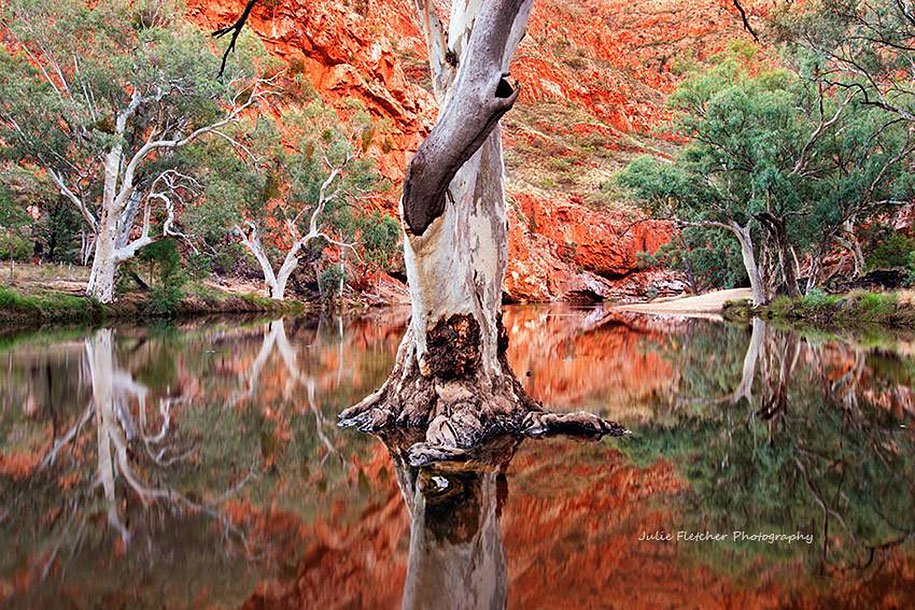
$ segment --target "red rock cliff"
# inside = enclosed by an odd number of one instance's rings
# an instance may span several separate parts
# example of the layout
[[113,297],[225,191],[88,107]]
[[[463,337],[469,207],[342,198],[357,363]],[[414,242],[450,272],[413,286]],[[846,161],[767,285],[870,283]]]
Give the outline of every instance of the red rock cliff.
[[[520,104],[505,119],[510,202],[510,266],[505,291],[516,300],[541,300],[583,297],[625,298],[644,293],[652,283],[660,293],[683,288],[671,274],[639,272],[637,253],[654,250],[669,238],[669,228],[662,223],[632,223],[638,214],[613,185],[612,175],[636,153],[648,151],[663,155],[671,149],[671,136],[659,130],[669,115],[664,99],[677,83],[676,67],[684,62],[699,61],[722,49],[730,39],[746,36],[730,5],[720,0],[537,0],[528,33],[512,69],[523,85]],[[399,185],[408,159],[435,120],[436,104],[427,89],[428,79],[424,44],[413,15],[413,3],[406,0],[263,0],[249,22],[271,53],[287,63],[291,74],[300,76],[346,117],[348,100],[359,99],[380,123],[373,151],[384,175]],[[235,21],[245,0],[188,1],[189,18],[209,29]],[[396,212],[396,188],[388,200],[389,211]]]

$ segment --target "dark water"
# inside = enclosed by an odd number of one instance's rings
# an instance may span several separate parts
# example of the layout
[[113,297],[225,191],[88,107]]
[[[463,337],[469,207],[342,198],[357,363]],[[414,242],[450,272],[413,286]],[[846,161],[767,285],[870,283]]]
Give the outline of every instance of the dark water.
[[499,447],[477,465],[417,471],[407,468],[394,445],[335,426],[336,412],[362,398],[385,380],[406,321],[405,311],[389,311],[358,319],[310,318],[276,321],[212,321],[172,326],[45,332],[0,336],[0,601],[11,608],[490,608],[651,608],[915,608],[915,446],[914,342],[892,337],[845,339],[792,335],[757,322],[751,329],[700,320],[671,320],[583,309],[511,308],[505,315],[511,337],[510,360],[529,392],[553,408],[585,408],[625,423],[634,434],[598,443],[553,439]]

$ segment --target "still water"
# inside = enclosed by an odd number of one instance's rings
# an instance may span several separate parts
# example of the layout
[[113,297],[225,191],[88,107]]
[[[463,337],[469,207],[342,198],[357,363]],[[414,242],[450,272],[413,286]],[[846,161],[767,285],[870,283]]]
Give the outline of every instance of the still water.
[[336,415],[385,381],[409,313],[388,309],[359,318],[316,317],[281,320],[211,320],[157,326],[32,332],[0,336],[0,603],[9,608],[653,608],[915,608],[915,432],[915,342],[899,337],[844,338],[795,335],[758,322],[746,328],[705,320],[668,319],[564,307],[513,307],[505,315],[513,367],[528,391],[553,409],[588,409],[629,426],[631,436],[594,443],[557,438],[502,447],[478,465],[416,471],[406,465],[395,443],[335,427]]

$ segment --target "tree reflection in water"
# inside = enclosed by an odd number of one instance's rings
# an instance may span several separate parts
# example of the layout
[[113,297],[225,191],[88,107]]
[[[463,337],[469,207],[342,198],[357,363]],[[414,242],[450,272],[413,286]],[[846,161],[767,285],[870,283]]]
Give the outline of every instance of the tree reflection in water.
[[[828,599],[842,606],[878,607],[881,591],[905,601],[912,567],[915,487],[913,360],[899,350],[785,333],[757,320],[751,328],[619,316],[596,310],[552,316],[549,309],[518,308],[506,312],[506,326],[515,334],[513,363],[540,398],[549,404],[626,413],[633,437],[603,445],[536,444],[495,446],[471,463],[445,463],[417,471],[403,457],[407,439],[376,439],[342,432],[334,426],[334,414],[385,379],[404,321],[307,319],[162,330],[119,329],[41,339],[8,350],[0,425],[4,438],[0,487],[0,543],[4,543],[0,597],[16,582],[20,607],[59,607],[58,599],[160,601],[164,607],[196,607],[195,595],[210,598],[214,607],[500,607],[601,599],[608,582],[618,582],[635,599],[663,606],[689,592],[730,590],[730,602],[769,599],[772,606]],[[815,545],[693,545],[632,548],[640,527],[813,533]],[[665,591],[634,593],[648,576],[665,579]],[[767,586],[738,598],[744,579],[762,578]],[[645,572],[630,573],[633,561],[646,563]]]
[[433,608],[452,608],[459,610],[504,608],[507,601],[507,569],[500,521],[508,490],[506,470],[519,443],[516,439],[503,438],[482,447],[473,462],[442,462],[422,468],[411,467],[408,456],[408,449],[417,439],[393,438],[384,439],[392,458],[397,480],[410,516],[410,541],[408,565],[403,595],[403,608],[413,610]]
[[[814,534],[815,546],[768,547],[765,552],[781,559],[805,555],[816,572],[837,577],[853,577],[853,573],[873,569],[893,548],[911,542],[915,529],[915,450],[908,402],[877,406],[872,399],[882,397],[878,371],[866,368],[866,351],[847,344],[810,339],[776,329],[756,319],[744,357],[739,382],[720,398],[694,398],[712,396],[717,378],[708,373],[706,359],[692,359],[703,350],[681,354],[679,398],[661,411],[656,421],[639,428],[630,448],[643,459],[677,459],[692,488],[684,514],[693,529],[720,531],[746,530]],[[726,549],[718,559],[723,562],[756,561],[745,545],[736,544],[713,547]]]

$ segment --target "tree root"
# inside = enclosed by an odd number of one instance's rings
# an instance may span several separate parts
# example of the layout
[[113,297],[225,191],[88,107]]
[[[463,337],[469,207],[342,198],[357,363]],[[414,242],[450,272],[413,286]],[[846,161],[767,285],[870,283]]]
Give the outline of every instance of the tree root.
[[453,316],[436,326],[428,335],[434,339],[441,334],[441,345],[430,339],[432,357],[425,370],[421,370],[413,355],[414,346],[409,330],[398,351],[392,372],[381,388],[339,415],[339,426],[356,428],[362,432],[387,436],[398,431],[406,433],[413,443],[406,452],[412,465],[419,466],[434,462],[474,460],[481,447],[495,439],[565,435],[598,439],[604,436],[621,436],[628,433],[623,426],[586,412],[561,413],[551,412],[529,396],[513,373],[505,355],[507,337],[500,330],[500,372],[483,375],[473,348],[479,341],[473,321],[461,316]]
[[409,463],[416,467],[444,461],[466,461],[478,459],[479,448],[498,438],[533,438],[560,435],[599,439],[605,436],[621,436],[629,433],[623,426],[587,412],[556,413],[548,411],[524,393],[512,375],[511,383],[503,385],[504,392],[493,393],[480,391],[476,396],[463,384],[456,387],[454,383],[439,384],[433,392],[416,390],[423,382],[408,384],[410,390],[400,397],[391,395],[391,379],[379,390],[339,415],[339,426],[353,427],[363,432],[384,436],[401,431],[414,441],[407,452]]

